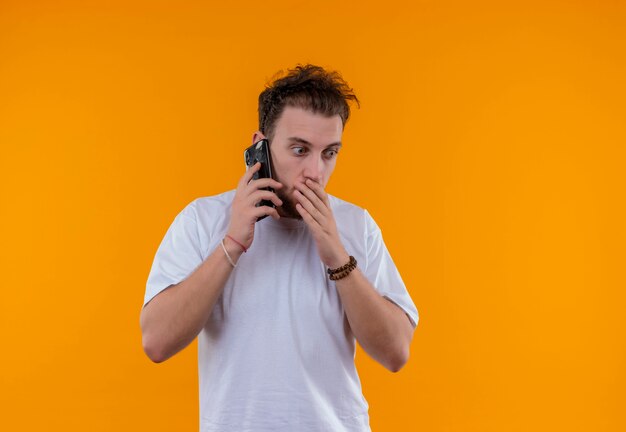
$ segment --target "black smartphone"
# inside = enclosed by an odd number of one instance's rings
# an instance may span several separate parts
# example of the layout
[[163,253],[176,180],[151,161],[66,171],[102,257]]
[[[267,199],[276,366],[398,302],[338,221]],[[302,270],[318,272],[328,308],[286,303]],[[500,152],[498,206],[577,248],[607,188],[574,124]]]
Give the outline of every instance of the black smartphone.
[[[245,166],[250,167],[254,166],[257,162],[261,162],[261,166],[259,170],[255,172],[252,178],[254,180],[262,178],[273,178],[273,170],[269,146],[269,142],[266,138],[261,140],[249,147],[244,152]],[[273,202],[269,200],[263,200],[256,204],[257,207],[263,205],[269,206],[275,209],[275,206]],[[267,187],[263,189],[274,192],[273,188]],[[256,220],[258,221],[266,217],[268,215],[263,215]]]

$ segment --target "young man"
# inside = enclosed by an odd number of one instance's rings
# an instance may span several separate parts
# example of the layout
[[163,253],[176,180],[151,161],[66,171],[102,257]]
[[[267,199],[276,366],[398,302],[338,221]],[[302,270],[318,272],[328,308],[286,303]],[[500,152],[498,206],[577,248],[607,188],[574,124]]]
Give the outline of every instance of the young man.
[[[354,362],[355,338],[369,355],[393,373],[406,363],[418,313],[383,241],[380,230],[366,210],[327,194],[324,189],[335,167],[345,124],[349,116],[349,101],[359,102],[341,77],[314,65],[298,66],[266,88],[259,97],[259,130],[252,136],[252,144],[263,138],[269,139],[275,179],[252,179],[260,164],[248,169],[235,190],[193,201],[175,218],[156,254],[148,280],[141,318],[144,351],[152,361],[163,362],[199,337],[200,431],[274,431],[369,431],[368,404],[364,398]],[[261,200],[271,200],[276,207],[256,206]]]

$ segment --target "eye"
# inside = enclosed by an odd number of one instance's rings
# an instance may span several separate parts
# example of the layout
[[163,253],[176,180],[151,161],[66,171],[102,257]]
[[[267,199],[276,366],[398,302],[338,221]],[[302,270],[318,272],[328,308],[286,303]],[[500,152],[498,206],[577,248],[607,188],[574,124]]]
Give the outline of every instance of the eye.
[[337,156],[338,152],[338,150],[336,149],[330,149],[326,151],[326,157],[330,159],[331,159]]
[[304,147],[293,147],[292,150],[297,156],[301,156],[301,155],[305,154],[306,150]]

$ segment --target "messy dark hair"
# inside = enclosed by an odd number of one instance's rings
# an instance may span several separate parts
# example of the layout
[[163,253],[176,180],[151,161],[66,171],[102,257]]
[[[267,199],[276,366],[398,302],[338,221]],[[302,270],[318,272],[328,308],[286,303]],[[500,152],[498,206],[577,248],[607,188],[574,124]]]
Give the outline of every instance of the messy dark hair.
[[327,71],[321,67],[309,64],[303,65],[298,64],[294,69],[289,69],[286,74],[282,71],[278,73],[259,96],[258,110],[259,116],[259,129],[270,141],[273,137],[276,123],[286,106],[291,106],[305,109],[329,117],[339,114],[344,128],[350,114],[350,108],[347,102],[355,102],[360,107],[359,101],[353,91],[337,71]]

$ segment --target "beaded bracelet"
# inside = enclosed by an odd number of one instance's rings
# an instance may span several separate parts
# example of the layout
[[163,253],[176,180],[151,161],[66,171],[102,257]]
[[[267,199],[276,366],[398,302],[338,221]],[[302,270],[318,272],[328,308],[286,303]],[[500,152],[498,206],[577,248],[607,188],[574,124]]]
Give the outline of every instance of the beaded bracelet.
[[332,269],[328,268],[326,272],[330,275],[341,272],[349,267],[354,266],[356,266],[357,262],[355,258],[352,256],[348,257],[350,258],[348,263],[342,266],[335,269]]
[[357,264],[356,259],[351,255],[348,263],[338,268],[334,269],[328,269],[327,271],[330,280],[337,280],[341,279],[345,277],[352,271],[356,268]]

